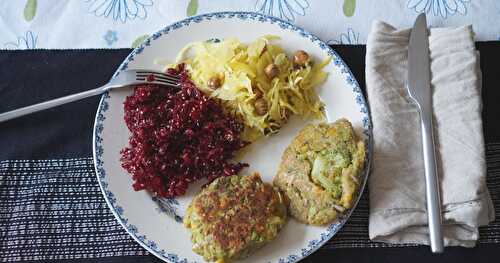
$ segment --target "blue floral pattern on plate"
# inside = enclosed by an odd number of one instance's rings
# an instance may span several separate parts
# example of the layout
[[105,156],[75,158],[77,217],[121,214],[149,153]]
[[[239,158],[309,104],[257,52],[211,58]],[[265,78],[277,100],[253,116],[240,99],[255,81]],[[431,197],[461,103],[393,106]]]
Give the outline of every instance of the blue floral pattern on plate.
[[107,18],[109,17],[116,21],[120,21],[124,23],[128,20],[133,20],[136,18],[145,19],[147,16],[147,11],[146,7],[154,5],[153,4],[152,0],[85,0],[85,2],[90,3],[89,6],[88,11],[94,14],[99,17],[103,16]]
[[434,16],[441,16],[442,18],[446,18],[449,16],[457,14],[466,15],[467,11],[467,4],[469,4],[471,0],[409,0],[407,6],[411,9],[415,10],[418,13],[424,13],[422,12],[428,13],[432,12]]
[[179,206],[179,202],[174,198],[164,198],[152,196],[152,200],[158,204],[157,212],[158,211],[166,214],[169,216],[179,223],[182,223],[183,219],[179,214],[177,207]]
[[296,15],[305,16],[306,14],[306,9],[309,8],[309,4],[307,0],[257,0],[255,3],[255,11],[266,15],[278,17],[282,19],[285,19],[289,21],[295,21]]
[[[302,37],[308,39],[314,44],[318,46],[330,56],[334,62],[334,66],[344,75],[349,86],[356,96],[356,102],[359,108],[359,112],[363,113],[363,134],[366,135],[365,144],[367,145],[366,158],[366,164],[362,173],[363,180],[360,188],[360,192],[353,207],[356,207],[366,183],[371,159],[372,147],[371,124],[369,114],[368,106],[365,100],[360,87],[349,68],[335,51],[317,37],[301,28],[281,19],[250,12],[221,12],[201,15],[188,18],[168,26],[151,36],[140,46],[133,50],[125,60],[118,68],[113,77],[115,77],[123,70],[127,68],[128,63],[134,60],[136,55],[140,54],[153,41],[157,39],[162,35],[166,35],[175,30],[189,25],[193,23],[199,23],[205,20],[220,19],[229,19],[252,20],[264,23],[276,24],[283,29],[296,33]],[[141,234],[137,226],[130,224],[124,214],[123,208],[117,204],[117,200],[114,196],[108,189],[105,170],[103,167],[103,145],[102,132],[104,128],[103,123],[106,118],[104,114],[109,108],[108,101],[110,97],[109,93],[105,93],[101,99],[95,119],[93,144],[94,150],[94,160],[96,172],[101,189],[108,205],[115,216],[128,233],[139,243],[154,255],[168,262],[181,263],[189,263],[187,259],[159,248],[157,244],[146,236]],[[279,263],[293,263],[311,254],[324,244],[339,231],[351,214],[354,209],[349,209],[345,215],[336,222],[331,224],[327,228],[317,239],[309,240],[308,245],[300,250],[295,254],[286,255],[278,260]]]

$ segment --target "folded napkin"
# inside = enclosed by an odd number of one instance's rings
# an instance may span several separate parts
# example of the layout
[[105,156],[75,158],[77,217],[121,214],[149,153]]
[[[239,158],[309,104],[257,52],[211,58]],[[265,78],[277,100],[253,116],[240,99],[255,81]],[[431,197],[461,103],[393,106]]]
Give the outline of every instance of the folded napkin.
[[[410,30],[398,30],[387,24],[375,21],[367,42],[366,69],[366,86],[373,124],[374,150],[372,172],[369,179],[370,208],[369,235],[372,240],[393,243],[429,244],[426,208],[424,170],[421,141],[420,119],[416,107],[410,103],[405,86],[407,79],[407,54]],[[479,236],[478,227],[487,224],[494,219],[493,205],[486,186],[486,171],[481,112],[481,83],[479,65],[479,55],[475,48],[471,26],[456,28],[431,29],[429,39],[433,96],[434,132],[441,193],[445,245],[473,247]]]

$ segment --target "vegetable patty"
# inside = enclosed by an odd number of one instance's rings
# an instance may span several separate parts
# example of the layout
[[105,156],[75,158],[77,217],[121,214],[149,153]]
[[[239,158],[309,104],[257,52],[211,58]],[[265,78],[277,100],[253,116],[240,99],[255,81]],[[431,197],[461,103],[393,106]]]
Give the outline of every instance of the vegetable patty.
[[206,261],[227,260],[246,257],[253,251],[261,247],[275,238],[286,222],[287,214],[286,205],[280,193],[271,184],[261,182],[259,174],[255,173],[248,176],[242,176],[236,175],[218,178],[202,190],[192,201],[187,210],[184,220],[184,224],[192,233],[191,239],[193,243],[193,251],[203,256]]
[[285,151],[277,174],[274,179],[274,185],[284,192],[289,201],[289,209],[292,216],[302,222],[317,225],[328,224],[338,217],[338,213],[352,207],[356,192],[359,187],[359,175],[363,168],[365,156],[365,144],[357,138],[349,121],[341,119],[332,124],[309,125],[302,129]]

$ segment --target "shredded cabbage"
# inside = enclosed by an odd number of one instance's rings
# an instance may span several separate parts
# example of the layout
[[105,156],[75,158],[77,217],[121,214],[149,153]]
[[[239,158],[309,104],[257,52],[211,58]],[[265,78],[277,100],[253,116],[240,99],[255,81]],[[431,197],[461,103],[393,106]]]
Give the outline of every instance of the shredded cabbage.
[[[280,38],[275,36],[262,36],[249,45],[245,45],[235,38],[228,38],[222,41],[208,41],[191,43],[181,50],[176,59],[175,64],[184,63],[190,73],[191,78],[200,90],[214,98],[218,98],[227,110],[245,123],[244,140],[253,141],[261,136],[276,132],[286,121],[291,114],[320,119],[324,117],[323,104],[318,98],[314,89],[326,79],[327,73],[321,69],[330,62],[330,57],[319,63],[315,63],[311,60],[303,66],[298,67],[288,57],[284,50],[278,45],[270,43]],[[254,104],[258,97],[256,89],[260,90],[262,97],[267,103],[266,114],[257,114]],[[279,69],[279,74],[271,80],[265,75],[265,68],[273,62]],[[211,77],[216,77],[222,80],[222,85],[215,89],[211,89],[208,84]]]

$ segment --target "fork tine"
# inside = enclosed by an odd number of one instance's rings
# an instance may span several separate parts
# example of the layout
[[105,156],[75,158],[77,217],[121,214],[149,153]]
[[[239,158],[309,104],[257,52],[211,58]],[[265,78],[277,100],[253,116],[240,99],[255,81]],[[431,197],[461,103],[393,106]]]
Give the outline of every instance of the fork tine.
[[150,82],[153,81],[159,81],[175,83],[179,83],[181,81],[178,79],[173,79],[161,77],[157,77],[154,75],[147,75],[143,76],[141,75],[137,75],[136,78],[137,80],[142,81]]
[[178,81],[179,79],[180,81],[180,77],[179,76],[171,77],[167,75],[159,74],[153,74],[156,78],[169,79],[169,80],[173,79]]
[[179,87],[180,85],[180,76],[169,74],[165,72],[152,71],[148,70],[134,70],[135,74],[135,78],[136,80],[141,82],[145,82],[149,84],[163,85],[173,87]]
[[159,79],[169,81],[174,81],[178,82],[180,79],[178,78],[176,79],[163,76],[159,74],[151,74],[153,75],[155,79]]
[[168,78],[156,76],[157,75],[153,75],[149,74],[151,75],[137,75],[136,78],[138,80],[150,80],[148,81],[158,80],[163,81],[176,83],[180,82],[180,79]]
[[170,83],[158,81],[151,81],[153,82],[148,82],[148,84],[160,85],[170,87],[177,87],[181,86],[177,83]]
[[180,78],[179,76],[166,73],[161,72],[149,71],[136,71],[136,75],[142,77],[148,77],[146,76],[152,75],[156,77],[168,79],[175,80],[181,79]]
[[136,70],[135,69],[136,73],[141,74],[159,74],[167,76],[177,77],[177,75],[169,74],[171,73],[166,72],[151,70]]
[[156,78],[161,78],[171,80],[177,81],[181,78],[177,76],[176,76],[160,74],[161,73],[149,73],[147,74],[143,73],[139,73],[135,75],[138,77],[146,77],[146,78],[150,76],[154,76]]
[[139,77],[135,80],[142,81],[148,83],[149,83],[153,84],[158,83],[166,85],[179,85],[179,81],[175,81],[169,80],[160,79],[156,78],[152,80],[148,80],[147,77]]

